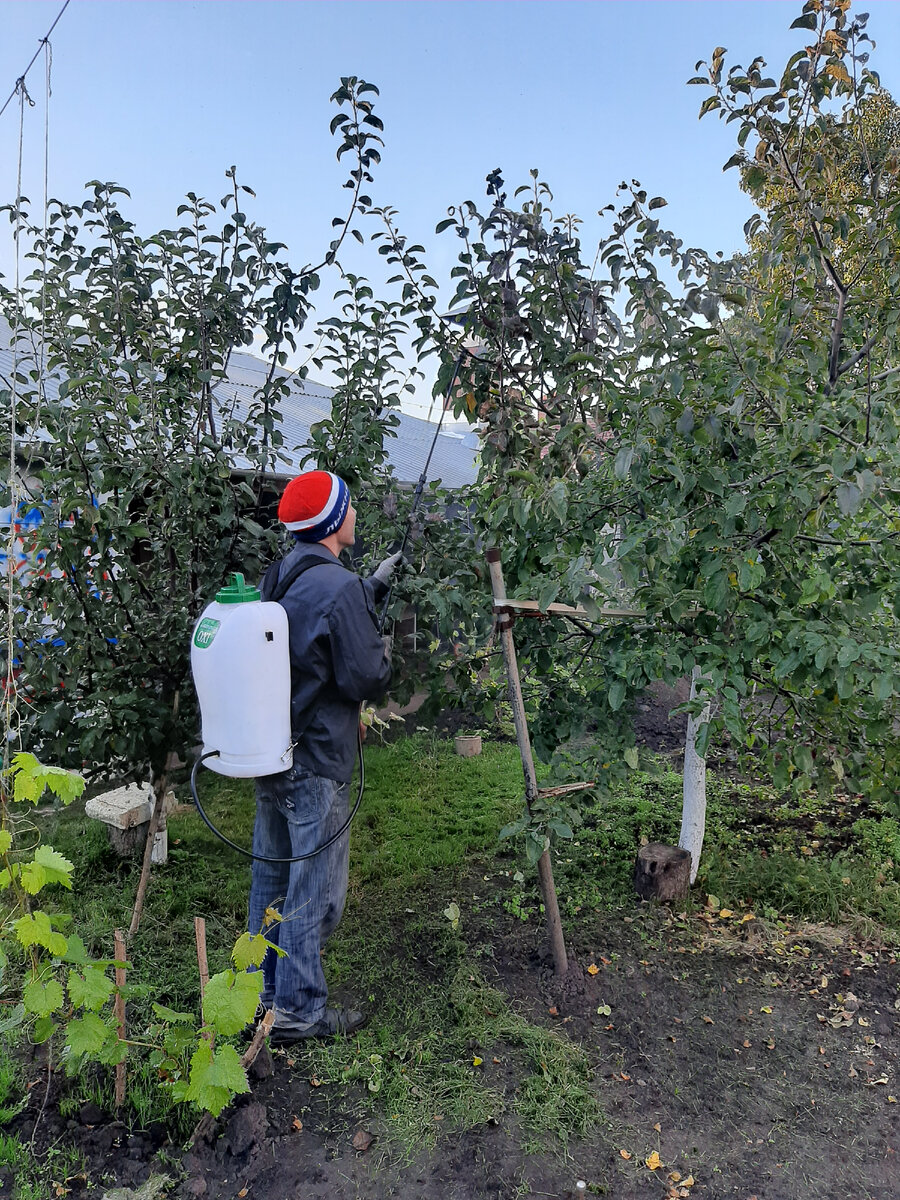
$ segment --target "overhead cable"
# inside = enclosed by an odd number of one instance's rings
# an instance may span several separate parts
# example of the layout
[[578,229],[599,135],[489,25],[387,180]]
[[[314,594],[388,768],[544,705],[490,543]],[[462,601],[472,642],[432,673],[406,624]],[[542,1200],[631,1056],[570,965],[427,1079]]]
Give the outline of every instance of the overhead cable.
[[0,117],[19,90],[24,88],[25,78],[39,56],[42,48],[46,45],[50,36],[72,0],[66,0],[50,28],[40,42],[37,50],[26,68],[16,80],[12,90],[0,110]]

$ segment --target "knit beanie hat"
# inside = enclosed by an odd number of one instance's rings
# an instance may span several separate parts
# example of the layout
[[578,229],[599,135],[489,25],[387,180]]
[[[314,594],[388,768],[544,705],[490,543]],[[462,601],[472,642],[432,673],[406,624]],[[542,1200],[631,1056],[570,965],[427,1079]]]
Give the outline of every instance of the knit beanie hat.
[[320,470],[313,470],[302,473],[289,482],[281,498],[278,509],[279,520],[302,542],[314,543],[321,541],[338,530],[346,517],[350,502],[349,490],[345,482],[333,473]]

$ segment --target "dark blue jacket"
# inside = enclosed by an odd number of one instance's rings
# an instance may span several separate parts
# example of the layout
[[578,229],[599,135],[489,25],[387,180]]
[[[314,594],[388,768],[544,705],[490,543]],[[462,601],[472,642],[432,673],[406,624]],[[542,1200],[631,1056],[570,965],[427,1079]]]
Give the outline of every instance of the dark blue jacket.
[[[294,764],[335,780],[349,783],[354,766],[360,703],[383,696],[391,677],[391,665],[377,629],[376,604],[386,593],[386,585],[360,577],[343,567],[330,551],[319,544],[298,544],[281,563],[278,579],[283,581],[298,564],[317,563],[298,577],[279,601],[288,615],[291,670],[291,706],[292,732],[295,743]],[[264,582],[262,599],[268,599],[273,589]]]

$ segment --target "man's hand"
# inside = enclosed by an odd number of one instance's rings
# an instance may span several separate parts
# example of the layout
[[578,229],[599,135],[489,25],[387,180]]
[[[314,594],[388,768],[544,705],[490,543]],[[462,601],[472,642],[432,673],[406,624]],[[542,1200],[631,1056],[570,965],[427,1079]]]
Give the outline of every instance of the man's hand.
[[403,556],[401,550],[384,559],[378,566],[373,573],[372,578],[383,584],[387,585],[394,571],[400,562]]

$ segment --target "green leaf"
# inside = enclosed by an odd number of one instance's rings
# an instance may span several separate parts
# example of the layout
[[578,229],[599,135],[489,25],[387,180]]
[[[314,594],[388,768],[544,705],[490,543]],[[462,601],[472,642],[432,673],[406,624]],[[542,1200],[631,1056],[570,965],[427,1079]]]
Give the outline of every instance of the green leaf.
[[227,970],[210,978],[205,990],[203,1005],[205,1020],[223,1035],[230,1036],[237,1033],[253,1020],[263,982],[262,972],[236,972]]
[[47,883],[58,883],[70,890],[72,889],[71,874],[75,865],[48,845],[41,845],[36,850],[34,856],[35,863],[40,864],[44,870]]
[[876,676],[873,682],[873,692],[875,699],[881,703],[885,702],[892,696],[894,688],[894,680],[892,675],[886,673]]
[[548,839],[530,831],[525,841],[526,857],[531,865],[535,865],[548,847],[549,843]]
[[24,1023],[26,1014],[24,1005],[20,1003],[9,1009],[0,1010],[4,1014],[0,1019],[0,1035],[18,1028]]
[[204,1041],[197,1048],[192,1058],[186,1097],[216,1117],[236,1094],[245,1093],[250,1090],[246,1075],[235,1047],[228,1045],[220,1046],[214,1053]]
[[50,1016],[40,1016],[34,1023],[32,1030],[32,1039],[35,1044],[41,1044],[47,1041],[53,1034],[56,1030],[57,1026]]
[[19,875],[24,889],[31,895],[36,895],[47,881],[47,876],[42,866],[34,861],[19,865]]
[[836,498],[839,509],[845,515],[852,515],[859,507],[862,497],[862,493],[859,487],[854,483],[843,483],[836,489]]
[[14,783],[14,800],[36,803],[47,787],[67,805],[83,792],[86,782],[78,773],[43,765],[29,752],[19,752],[13,757]]
[[55,957],[62,957],[67,952],[67,939],[61,934],[52,929],[48,915],[42,911],[38,910],[21,918],[14,922],[13,927],[19,942],[26,948],[32,945],[41,945]]
[[629,746],[624,753],[624,759],[627,765],[633,770],[637,770],[639,765],[639,753],[636,746]]
[[72,1055],[97,1055],[110,1039],[118,1040],[115,1031],[102,1020],[96,1013],[88,1012],[84,1017],[70,1020],[66,1026],[66,1041]]
[[12,845],[12,837],[8,829],[0,829],[0,854],[6,854]]
[[610,687],[608,693],[608,699],[610,707],[613,711],[618,711],[623,703],[626,693],[626,686],[624,682],[620,680],[616,680]]
[[67,947],[62,957],[65,962],[75,965],[86,965],[89,961],[87,951],[83,941],[79,935],[70,933],[67,937]]
[[817,17],[815,11],[810,11],[795,19],[789,27],[791,29],[800,29],[815,30],[817,27]]
[[101,968],[89,967],[82,974],[75,971],[70,972],[68,982],[69,997],[74,1005],[98,1011],[115,991],[115,985],[105,974]]
[[523,816],[515,821],[508,824],[502,828],[498,836],[498,840],[504,840],[516,836],[524,831],[527,827],[529,822],[527,816]]
[[178,1012],[170,1008],[154,1002],[152,1006],[153,1011],[160,1019],[169,1023],[176,1023],[193,1024],[194,1020],[194,1014]]
[[238,971],[246,971],[249,966],[261,967],[268,947],[272,944],[261,934],[252,934],[248,932],[239,936],[232,953],[232,958]]
[[621,480],[626,479],[630,471],[635,451],[633,446],[622,446],[618,452],[614,464],[614,473],[617,478]]
[[28,1012],[40,1016],[47,1016],[63,1007],[64,995],[62,985],[54,978],[46,982],[36,979],[28,983],[23,990],[23,1002]]

